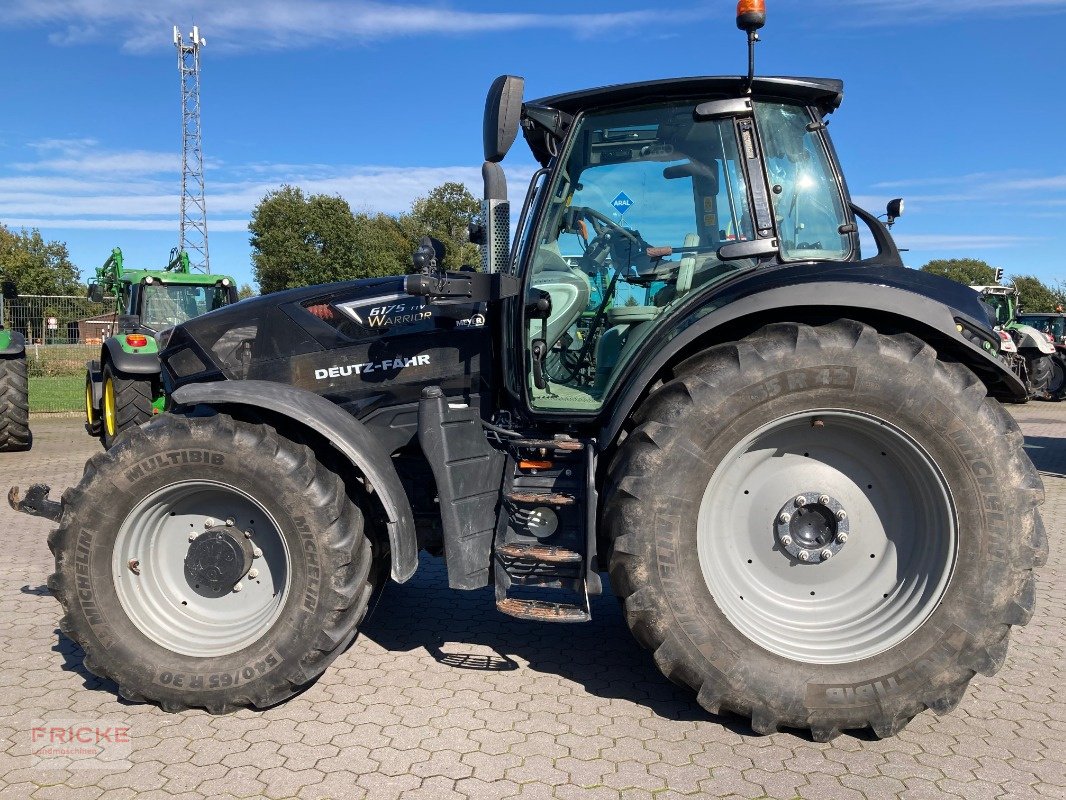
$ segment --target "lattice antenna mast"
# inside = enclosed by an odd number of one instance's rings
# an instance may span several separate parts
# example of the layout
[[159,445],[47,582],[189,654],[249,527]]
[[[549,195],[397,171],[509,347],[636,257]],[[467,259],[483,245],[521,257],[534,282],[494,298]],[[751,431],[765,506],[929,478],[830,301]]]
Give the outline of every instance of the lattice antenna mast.
[[180,233],[178,250],[188,252],[192,269],[210,274],[200,114],[200,49],[207,44],[197,26],[193,27],[188,40],[184,40],[178,26],[173,27],[173,40],[177,50],[181,85],[182,109],[182,185],[180,205]]

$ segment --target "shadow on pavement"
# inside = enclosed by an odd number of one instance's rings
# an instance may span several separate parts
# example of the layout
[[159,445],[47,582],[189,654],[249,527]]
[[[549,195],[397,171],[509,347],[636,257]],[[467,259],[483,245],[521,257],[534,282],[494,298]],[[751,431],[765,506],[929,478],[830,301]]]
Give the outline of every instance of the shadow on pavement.
[[1036,436],[1026,436],[1024,447],[1037,469],[1042,473],[1056,477],[1066,477],[1066,439],[1056,437]]
[[[556,674],[581,685],[588,693],[607,699],[624,699],[645,705],[659,716],[674,720],[715,722],[744,735],[753,735],[748,721],[734,716],[714,717],[696,703],[692,691],[674,686],[658,670],[650,654],[640,648],[631,635],[622,617],[620,605],[606,587],[603,596],[591,598],[592,621],[580,624],[537,623],[514,619],[496,611],[493,590],[457,591],[448,589],[443,561],[423,554],[417,575],[405,585],[388,584],[376,611],[363,623],[360,634],[389,651],[411,651],[424,648],[438,663],[457,668],[502,671],[522,668],[517,661],[525,661],[532,671]],[[464,652],[466,648],[496,653]]]

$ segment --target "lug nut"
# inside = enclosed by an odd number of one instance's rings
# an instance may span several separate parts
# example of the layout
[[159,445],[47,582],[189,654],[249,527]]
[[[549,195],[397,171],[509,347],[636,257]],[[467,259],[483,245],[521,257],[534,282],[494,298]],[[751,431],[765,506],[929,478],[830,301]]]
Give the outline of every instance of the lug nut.
[[242,583],[238,582],[239,583],[235,584],[232,591],[234,592],[238,592],[242,591],[243,587]]
[[781,537],[781,542],[785,547],[790,546],[793,542],[792,536],[786,534]]
[[799,559],[804,562],[809,561],[810,557],[810,553],[806,550],[801,550],[798,555]]
[[842,521],[846,519],[847,517],[846,511],[842,509],[837,512],[836,516],[838,520]]
[[230,527],[233,527],[235,523],[235,520],[231,518],[227,518],[226,522],[225,524]]
[[848,534],[845,532],[839,532],[836,537],[836,542],[841,545],[847,542],[848,538]]
[[830,501],[830,497],[826,494],[822,494],[819,498],[819,503],[822,505],[828,505]]
[[253,553],[253,557],[257,558],[262,556],[262,551],[259,547],[254,547],[252,553]]
[[248,572],[248,576],[250,579],[254,579],[258,577],[259,573],[258,569],[253,568]]
[[211,527],[215,527],[216,521],[212,518],[209,517],[204,520],[204,524],[205,528]]
[[198,533],[194,531],[189,533],[188,539],[190,542],[195,540],[197,538],[198,534]]
[[800,494],[795,500],[795,504],[797,507],[801,507],[805,506],[806,502],[806,498]]
[[253,538],[254,532],[252,529],[247,529],[249,530],[244,531],[244,536],[249,539]]
[[791,519],[791,515],[784,511],[779,518],[780,523],[784,524],[788,524]]
[[827,560],[831,558],[834,554],[832,550],[828,548],[821,550],[820,556],[823,560]]

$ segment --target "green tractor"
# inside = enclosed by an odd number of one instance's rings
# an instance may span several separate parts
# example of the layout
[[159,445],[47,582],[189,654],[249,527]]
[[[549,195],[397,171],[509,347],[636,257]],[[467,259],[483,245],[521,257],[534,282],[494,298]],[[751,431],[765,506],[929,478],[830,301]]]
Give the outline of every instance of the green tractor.
[[173,250],[169,264],[162,270],[130,270],[125,267],[121,249],[116,247],[103,265],[96,270],[95,280],[89,285],[88,297],[97,302],[113,299],[116,315],[115,334],[103,340],[99,360],[88,361],[85,382],[86,431],[93,436],[100,437],[105,449],[111,447],[116,437],[128,428],[142,424],[164,408],[156,334],[213,310],[235,303],[238,299],[234,279],[228,276],[192,273],[187,252]]
[[[0,452],[28,450],[33,442],[29,426],[28,385],[25,339],[21,333],[9,330],[0,322]],[[13,299],[17,296],[15,284],[5,281],[3,285],[3,299]]]
[[1026,386],[1029,399],[1054,401],[1061,400],[1066,388],[1063,356],[1058,353],[1053,336],[1018,319],[1020,308],[1020,294],[1015,286],[970,286],[981,295],[981,299],[995,311],[998,331],[1002,340],[1000,356]]

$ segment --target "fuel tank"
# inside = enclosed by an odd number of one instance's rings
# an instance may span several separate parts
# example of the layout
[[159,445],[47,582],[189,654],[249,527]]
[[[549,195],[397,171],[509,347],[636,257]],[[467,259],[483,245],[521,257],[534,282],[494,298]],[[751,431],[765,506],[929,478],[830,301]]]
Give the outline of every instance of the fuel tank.
[[482,391],[483,371],[491,368],[491,343],[484,304],[473,303],[439,306],[405,293],[403,275],[300,288],[249,299],[189,321],[173,329],[161,354],[164,388],[168,393],[185,383],[215,380],[269,380],[295,386],[326,397],[361,419],[381,409],[417,402],[424,386],[440,385],[449,396],[476,404]]

